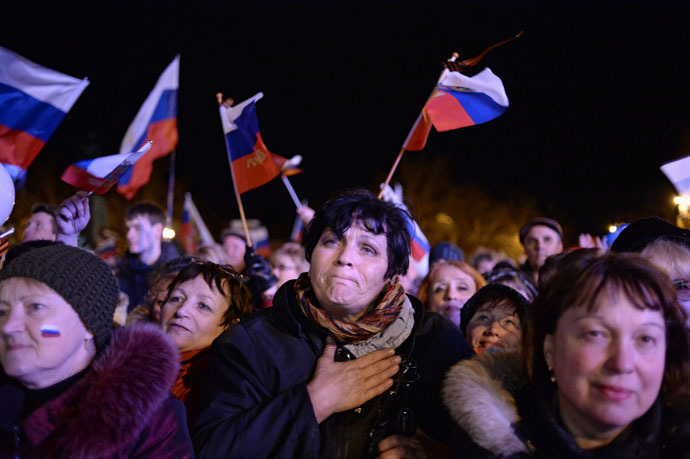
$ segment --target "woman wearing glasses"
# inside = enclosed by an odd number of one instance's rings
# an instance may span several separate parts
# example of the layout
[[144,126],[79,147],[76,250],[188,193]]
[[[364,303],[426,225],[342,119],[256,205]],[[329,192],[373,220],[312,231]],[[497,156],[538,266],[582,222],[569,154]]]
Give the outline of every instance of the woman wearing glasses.
[[168,295],[161,312],[161,326],[171,338],[180,352],[181,366],[180,374],[172,390],[173,394],[185,403],[189,425],[191,426],[197,414],[199,397],[207,375],[208,365],[208,352],[212,342],[225,330],[251,313],[251,304],[249,291],[242,283],[239,275],[230,266],[222,266],[205,260],[196,260],[181,269],[168,288]]

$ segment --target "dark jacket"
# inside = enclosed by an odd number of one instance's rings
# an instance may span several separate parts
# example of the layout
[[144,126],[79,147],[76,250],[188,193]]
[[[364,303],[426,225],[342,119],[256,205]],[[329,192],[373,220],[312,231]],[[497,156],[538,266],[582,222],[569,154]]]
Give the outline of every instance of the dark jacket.
[[122,327],[113,332],[110,344],[97,356],[81,378],[62,394],[42,405],[21,419],[25,390],[17,381],[4,375],[0,385],[0,457],[78,457],[82,458],[99,457],[107,458],[134,457],[178,458],[193,457],[192,445],[187,428],[184,407],[181,402],[172,396],[170,389],[177,376],[179,365],[179,356],[172,342],[154,325],[134,325],[130,327]]
[[152,265],[147,265],[139,260],[137,255],[127,252],[118,265],[117,278],[120,291],[126,293],[129,298],[128,312],[142,303],[146,294],[149,289],[149,275],[157,268],[167,262],[180,256],[178,251],[173,244],[166,242],[161,242],[161,254],[158,260]]
[[452,457],[467,459],[474,458],[518,458],[527,457],[576,459],[613,458],[659,458],[663,457],[690,458],[690,412],[687,402],[663,406],[658,400],[643,416],[632,423],[608,445],[592,450],[581,450],[570,434],[561,424],[554,403],[555,393],[538,392],[533,385],[527,383],[521,365],[521,356],[516,352],[501,351],[485,354],[473,359],[460,362],[449,371],[443,390],[444,401],[458,427],[455,434]]
[[[360,409],[334,414],[318,425],[306,386],[312,377],[317,361],[325,346],[326,334],[301,312],[295,298],[293,280],[278,289],[272,308],[258,312],[223,333],[212,345],[209,383],[204,391],[208,397],[192,430],[195,449],[199,457],[285,458],[342,457],[364,457],[364,450],[352,451],[353,444],[363,445],[372,426],[378,407],[383,407],[391,395],[387,392],[366,403]],[[416,375],[408,375],[413,379],[419,378],[405,392],[404,404],[411,409],[414,419],[412,427],[418,427],[439,441],[449,441],[450,420],[440,401],[439,388],[446,369],[470,353],[460,332],[450,321],[436,314],[426,313],[417,298],[409,297],[413,305],[415,322],[411,335],[397,350],[405,360],[417,363]],[[346,353],[353,357],[343,347],[336,351],[336,359]],[[387,418],[389,430],[395,430],[395,420]],[[384,428],[375,433],[387,436]]]

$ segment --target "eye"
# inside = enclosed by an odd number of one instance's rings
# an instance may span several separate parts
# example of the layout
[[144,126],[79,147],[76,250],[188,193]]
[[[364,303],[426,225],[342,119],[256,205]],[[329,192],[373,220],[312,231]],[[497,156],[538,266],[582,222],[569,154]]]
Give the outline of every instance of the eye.
[[475,318],[476,320],[484,322],[490,322],[491,320],[491,316],[488,314],[484,313],[480,313],[475,316]]
[[378,253],[375,249],[370,246],[366,245],[362,246],[362,251],[367,254],[371,255],[375,255]]
[[322,240],[322,245],[327,246],[334,246],[338,244],[338,239],[334,237],[327,237]]
[[208,305],[204,303],[199,303],[198,308],[205,311],[212,311],[212,308]]
[[441,293],[445,291],[446,289],[445,285],[435,285],[432,290],[434,294],[435,293]]
[[37,312],[42,310],[46,307],[42,304],[38,303],[31,303],[29,306],[29,310],[32,312]]
[[466,291],[470,288],[468,286],[464,285],[459,285],[457,288],[458,291]]
[[0,307],[0,317],[1,317],[5,316],[9,314],[9,308],[5,307]]
[[176,303],[183,301],[183,299],[181,296],[177,295],[172,295],[168,298],[167,302]]

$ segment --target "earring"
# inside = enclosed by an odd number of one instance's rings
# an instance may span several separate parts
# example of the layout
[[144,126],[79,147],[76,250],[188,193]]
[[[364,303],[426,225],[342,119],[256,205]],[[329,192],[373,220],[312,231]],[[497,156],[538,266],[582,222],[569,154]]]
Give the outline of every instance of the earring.
[[557,382],[556,381],[556,377],[554,372],[552,368],[548,367],[549,377],[550,381],[553,383]]

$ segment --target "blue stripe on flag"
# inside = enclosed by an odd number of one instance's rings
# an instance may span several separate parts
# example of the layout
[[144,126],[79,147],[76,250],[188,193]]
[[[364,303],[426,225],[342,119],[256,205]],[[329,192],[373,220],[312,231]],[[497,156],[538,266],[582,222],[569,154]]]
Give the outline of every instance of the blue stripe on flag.
[[490,121],[504,113],[507,108],[498,104],[490,97],[483,93],[470,92],[452,91],[443,91],[455,97],[462,106],[473,121],[478,124]]
[[258,121],[256,114],[256,103],[254,102],[247,105],[239,116],[233,121],[237,128],[225,135],[228,150],[230,154],[232,162],[242,157],[253,153],[257,138],[257,133],[259,132]]
[[167,89],[163,91],[149,123],[152,123],[171,118],[176,118],[177,114],[177,90]]
[[52,105],[40,101],[13,87],[0,82],[0,124],[15,130],[26,132],[46,143],[66,114]]

